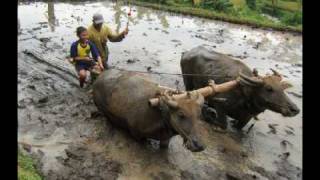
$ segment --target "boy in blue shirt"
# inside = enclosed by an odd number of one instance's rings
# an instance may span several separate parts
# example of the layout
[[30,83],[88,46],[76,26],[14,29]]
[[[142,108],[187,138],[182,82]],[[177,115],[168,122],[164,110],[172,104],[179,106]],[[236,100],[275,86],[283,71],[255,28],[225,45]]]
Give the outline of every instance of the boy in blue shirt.
[[[101,58],[99,54],[98,50],[94,44],[88,40],[89,38],[88,32],[86,28],[79,26],[76,31],[77,35],[80,39],[73,43],[72,43],[70,52],[71,54],[72,61],[75,63],[75,67],[77,72],[79,76],[79,81],[81,89],[82,88],[86,79],[87,75],[87,71],[94,69],[101,71],[104,69]],[[89,55],[91,54],[92,56]]]

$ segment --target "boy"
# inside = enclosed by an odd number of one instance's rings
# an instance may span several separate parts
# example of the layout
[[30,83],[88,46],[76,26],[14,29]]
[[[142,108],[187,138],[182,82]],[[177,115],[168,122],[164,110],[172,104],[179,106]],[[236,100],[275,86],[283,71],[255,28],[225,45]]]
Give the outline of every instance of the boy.
[[[82,89],[87,76],[87,71],[94,69],[92,68],[99,70],[97,71],[101,71],[104,69],[101,58],[97,49],[95,45],[88,40],[89,37],[87,29],[81,26],[79,27],[78,27],[76,31],[77,35],[79,38],[79,40],[73,43],[72,43],[70,52],[71,54],[72,61],[75,62],[75,67],[77,72],[79,76],[79,80],[80,86]],[[91,54],[93,58],[90,57],[90,53]]]

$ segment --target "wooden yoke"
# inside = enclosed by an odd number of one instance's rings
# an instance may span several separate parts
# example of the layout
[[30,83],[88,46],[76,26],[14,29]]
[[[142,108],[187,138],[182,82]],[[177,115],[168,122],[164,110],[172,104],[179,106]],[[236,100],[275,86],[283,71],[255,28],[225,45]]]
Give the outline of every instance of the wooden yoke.
[[[216,85],[213,80],[209,80],[209,85],[205,87],[192,91],[192,92],[196,91],[198,93],[202,94],[204,97],[211,96],[215,95],[217,93],[226,92],[232,89],[237,86],[240,80],[239,77],[238,79],[230,81],[220,84]],[[185,98],[186,96],[187,98],[187,92],[182,92],[184,93],[172,95],[172,98],[176,100]],[[155,106],[159,105],[159,98],[153,98],[148,100],[148,102],[150,106]],[[165,88],[168,89],[172,89],[170,88]]]

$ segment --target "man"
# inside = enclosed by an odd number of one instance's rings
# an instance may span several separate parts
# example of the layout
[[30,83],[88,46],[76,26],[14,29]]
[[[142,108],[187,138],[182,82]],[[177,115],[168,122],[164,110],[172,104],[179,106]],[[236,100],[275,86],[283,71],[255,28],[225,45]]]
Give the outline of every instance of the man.
[[104,20],[102,15],[97,13],[93,15],[93,24],[88,27],[89,36],[89,40],[95,44],[98,49],[100,55],[102,59],[104,68],[108,68],[108,64],[107,64],[109,52],[107,45],[107,39],[111,42],[119,42],[123,40],[128,33],[128,27],[126,27],[124,31],[120,33],[116,33],[109,27],[105,24],[104,25]]

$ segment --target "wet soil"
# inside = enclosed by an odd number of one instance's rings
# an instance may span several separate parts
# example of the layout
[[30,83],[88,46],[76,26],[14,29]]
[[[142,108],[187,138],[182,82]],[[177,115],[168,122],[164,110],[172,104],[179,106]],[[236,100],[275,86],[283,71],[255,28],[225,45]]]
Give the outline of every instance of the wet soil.
[[[206,139],[207,148],[204,152],[193,153],[184,148],[180,136],[173,137],[167,150],[159,149],[157,142],[151,140],[144,144],[137,142],[127,133],[110,125],[105,117],[100,114],[94,104],[87,89],[79,89],[74,68],[66,61],[71,43],[76,40],[75,31],[76,27],[81,25],[86,26],[90,24],[92,13],[101,12],[106,20],[116,31],[121,31],[127,23],[128,7],[109,2],[49,3],[38,2],[36,3],[20,3],[18,7],[19,26],[18,47],[18,135],[19,145],[39,160],[39,168],[46,179],[246,179],[302,179],[302,112],[293,118],[285,118],[278,114],[268,111],[261,114],[258,121],[252,120],[241,133],[231,129],[220,131],[205,123],[207,132]],[[185,16],[134,6],[130,20],[128,37],[120,43],[109,43],[110,57],[110,65],[124,69],[155,72],[180,73],[179,61],[183,52],[200,45],[240,59],[251,68],[257,68],[260,74],[270,73],[269,68],[274,68],[283,74],[286,80],[290,81],[294,86],[288,90],[288,96],[302,109],[302,39],[301,35],[255,29],[223,22]],[[181,76],[149,74],[157,83],[174,88],[185,89]]]

